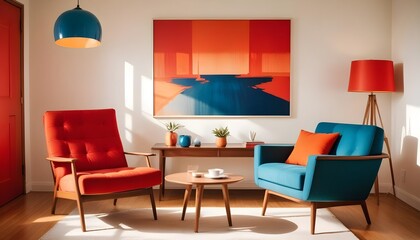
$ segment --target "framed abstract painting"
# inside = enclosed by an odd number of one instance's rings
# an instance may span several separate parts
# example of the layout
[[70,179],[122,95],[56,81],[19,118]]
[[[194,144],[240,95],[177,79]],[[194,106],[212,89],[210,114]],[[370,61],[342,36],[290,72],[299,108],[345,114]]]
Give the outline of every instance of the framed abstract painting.
[[154,99],[154,117],[211,117],[221,116],[225,117],[244,116],[290,116],[290,43],[291,27],[290,20],[154,20],[153,25]]

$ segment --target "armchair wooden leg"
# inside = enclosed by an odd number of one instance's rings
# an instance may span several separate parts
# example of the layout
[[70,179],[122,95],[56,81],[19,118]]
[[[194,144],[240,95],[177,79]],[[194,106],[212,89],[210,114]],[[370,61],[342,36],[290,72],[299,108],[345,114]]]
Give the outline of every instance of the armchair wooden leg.
[[157,215],[155,201],[154,196],[153,189],[152,187],[148,190],[150,190],[150,199],[152,207],[153,214],[154,220],[157,220]]
[[56,207],[57,201],[58,199],[56,195],[56,191],[54,191],[53,202],[51,212],[51,214],[55,214]]
[[269,197],[269,191],[267,190],[265,190],[264,198],[263,202],[262,215],[263,217],[265,214],[268,203]]
[[115,207],[117,203],[117,199],[114,199],[113,204]]
[[77,202],[80,218],[82,231],[85,232],[86,232],[86,228],[84,215],[84,211],[81,199],[80,198],[76,200]]
[[361,206],[365,216],[365,218],[368,224],[371,224],[371,219],[370,221],[369,213],[367,208],[366,201],[362,201],[361,204]]
[[315,232],[316,214],[317,208],[317,204],[313,202],[311,204],[311,234],[313,235]]

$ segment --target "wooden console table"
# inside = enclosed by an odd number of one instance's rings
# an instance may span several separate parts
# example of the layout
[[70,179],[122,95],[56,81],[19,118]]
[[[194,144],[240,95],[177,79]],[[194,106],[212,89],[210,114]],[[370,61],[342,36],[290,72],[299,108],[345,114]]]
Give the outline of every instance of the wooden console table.
[[234,157],[254,157],[254,148],[246,148],[243,143],[238,143],[228,144],[225,148],[220,148],[216,147],[214,143],[208,144],[202,144],[201,147],[195,147],[191,146],[186,148],[178,146],[167,146],[163,143],[156,143],[151,149],[154,151],[156,151],[159,159],[159,168],[162,172],[162,182],[160,186],[159,197],[159,201],[164,197],[165,185],[165,172],[166,158],[169,157]]

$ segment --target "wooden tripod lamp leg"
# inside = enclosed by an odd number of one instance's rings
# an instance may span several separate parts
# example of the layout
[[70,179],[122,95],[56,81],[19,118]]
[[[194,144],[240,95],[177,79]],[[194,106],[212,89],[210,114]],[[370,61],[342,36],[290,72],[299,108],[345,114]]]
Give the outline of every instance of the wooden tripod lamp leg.
[[[363,121],[363,124],[373,125],[377,126],[376,115],[378,115],[380,122],[380,127],[384,128],[383,127],[383,124],[382,119],[377,102],[375,93],[374,95],[372,92],[369,96],[367,104]],[[391,175],[393,192],[394,196],[396,195],[395,188],[395,182],[393,169],[392,162],[390,147],[388,139],[385,133],[384,134],[384,140],[386,149],[389,156],[388,158],[389,160]],[[379,187],[378,178],[377,176],[375,183],[375,194],[377,198],[377,203],[379,206]]]
[[388,157],[390,168],[392,181],[393,195],[396,196],[395,188],[395,184],[394,173],[393,168],[391,155],[389,141],[388,143],[388,139],[389,138],[385,137],[385,142],[387,149],[389,157]]
[[[388,139],[385,133],[384,134],[384,140],[388,155],[389,155],[388,160],[389,158],[390,172],[391,170],[392,185],[394,197],[396,195],[395,190],[395,182],[393,169],[392,162],[391,151]],[[381,126],[383,129],[383,124],[381,116],[377,102],[375,96],[374,101],[374,103],[375,109],[378,114]]]

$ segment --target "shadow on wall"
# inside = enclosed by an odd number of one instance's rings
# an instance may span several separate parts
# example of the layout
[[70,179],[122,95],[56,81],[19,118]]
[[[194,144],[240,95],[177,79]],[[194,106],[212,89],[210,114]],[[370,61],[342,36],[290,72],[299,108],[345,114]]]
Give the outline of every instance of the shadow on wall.
[[404,91],[404,76],[403,67],[403,63],[396,63],[394,66],[394,70],[395,88],[396,92],[401,93],[405,92]]
[[411,165],[415,165],[419,166],[419,163],[417,162],[418,154],[418,138],[413,136],[405,136],[402,141],[401,158],[408,162]]
[[[417,106],[417,104],[406,104],[406,110],[405,114],[406,120],[405,128],[403,131],[403,135],[401,141],[401,158],[411,167],[420,167],[420,159],[418,155],[419,144],[418,140],[420,136],[420,106]],[[402,97],[404,92],[404,63],[396,63],[394,67],[394,76],[395,81],[396,93],[401,93],[396,96]]]

